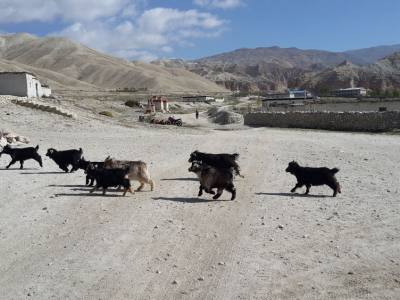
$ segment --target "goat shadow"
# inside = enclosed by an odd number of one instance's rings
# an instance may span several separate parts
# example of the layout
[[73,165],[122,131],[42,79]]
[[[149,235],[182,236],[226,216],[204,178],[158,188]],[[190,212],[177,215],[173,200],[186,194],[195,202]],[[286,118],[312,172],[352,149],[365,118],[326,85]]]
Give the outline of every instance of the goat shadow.
[[0,168],[0,171],[15,171],[30,170],[38,170],[34,168],[25,168],[21,169],[18,167],[16,168],[7,168],[9,169],[5,168]]
[[82,188],[86,187],[87,189],[94,188],[94,186],[83,185],[73,184],[69,185],[67,184],[63,185],[51,184],[52,185],[48,185],[48,187],[65,187],[78,188]]
[[291,197],[308,198],[328,198],[332,196],[322,195],[315,195],[307,194],[289,193],[254,193],[259,196],[261,195],[274,196]]
[[58,172],[54,171],[52,172],[21,172],[21,174],[28,175],[50,175],[54,174],[52,175],[59,174],[70,174],[62,171]]
[[198,181],[198,178],[189,177],[187,178],[169,178],[161,179],[161,181]]
[[[54,194],[54,197],[60,197],[64,196],[71,197],[101,197],[116,198],[120,198],[120,197],[124,198],[123,194],[122,196],[122,191],[118,191],[118,194],[113,191],[106,191],[108,192],[104,195],[103,196],[102,191],[96,191],[92,193],[89,193],[90,190],[77,189],[73,189],[73,190],[82,191],[88,191],[85,193],[58,193]],[[127,193],[125,197],[132,195],[133,194]]]
[[200,203],[219,202],[228,202],[231,200],[227,200],[215,199],[217,200],[211,199],[206,199],[191,197],[192,198],[174,197],[153,197],[152,199],[157,201],[161,200],[164,201],[168,201],[184,203]]

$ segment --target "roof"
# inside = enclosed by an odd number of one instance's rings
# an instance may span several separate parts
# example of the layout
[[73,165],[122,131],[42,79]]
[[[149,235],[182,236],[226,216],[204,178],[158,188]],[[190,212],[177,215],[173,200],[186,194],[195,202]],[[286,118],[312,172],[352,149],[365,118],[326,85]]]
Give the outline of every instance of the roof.
[[365,88],[361,87],[356,87],[354,88],[348,88],[336,90],[337,91],[346,91],[357,90],[361,90],[361,89],[365,90]]
[[206,97],[210,97],[212,96],[201,95],[198,95],[194,96],[184,96],[181,98],[193,98]]
[[6,71],[4,72],[0,72],[0,76],[2,74],[28,74],[33,76],[36,77],[36,75],[32,73],[23,71],[17,72],[10,72]]

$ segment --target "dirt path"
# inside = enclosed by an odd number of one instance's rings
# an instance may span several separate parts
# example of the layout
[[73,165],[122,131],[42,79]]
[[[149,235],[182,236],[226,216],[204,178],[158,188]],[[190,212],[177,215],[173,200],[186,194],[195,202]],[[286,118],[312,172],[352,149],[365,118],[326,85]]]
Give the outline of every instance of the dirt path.
[[[61,174],[54,164],[46,158],[44,169],[38,169],[34,162],[26,162],[26,170],[0,170],[0,294],[2,299],[298,299],[348,298],[357,299],[396,299],[400,292],[400,241],[399,168],[392,168],[400,149],[400,139],[394,136],[260,129],[234,131],[154,130],[121,128],[97,123],[77,125],[47,120],[45,113],[34,116],[18,111],[28,124],[35,122],[29,118],[41,118],[36,128],[24,126],[24,122],[12,122],[5,118],[3,124],[39,143],[41,154],[50,146],[60,148],[83,147],[86,159],[99,160],[109,154],[124,159],[142,159],[148,162],[156,184],[155,192],[147,191],[123,198],[112,191],[106,196],[88,194],[83,173]],[[188,169],[188,154],[195,149],[213,152],[239,152],[244,179],[237,178],[238,199],[229,202],[230,195],[225,191],[220,201],[209,201],[212,197],[197,198],[198,183]],[[338,176],[344,193],[337,198],[327,197],[332,192],[326,187],[311,188],[311,197],[287,194],[295,179],[283,171],[292,158],[309,165],[323,165],[341,168]],[[0,159],[1,168],[9,159],[3,155]]]

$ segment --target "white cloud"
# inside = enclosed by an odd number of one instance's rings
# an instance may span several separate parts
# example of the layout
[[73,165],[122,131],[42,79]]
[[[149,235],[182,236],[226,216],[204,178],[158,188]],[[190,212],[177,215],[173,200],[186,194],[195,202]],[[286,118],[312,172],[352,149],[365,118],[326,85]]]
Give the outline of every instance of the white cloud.
[[[192,46],[195,40],[201,38],[210,38],[218,36],[223,32],[227,22],[215,15],[207,12],[202,12],[195,9],[183,10],[159,7],[145,9],[148,5],[148,0],[0,0],[0,24],[9,23],[42,22],[48,24],[50,29],[54,21],[66,25],[62,30],[48,34],[67,37],[98,50],[130,59],[150,59],[157,55],[172,54],[177,47],[185,47]],[[219,2],[228,2],[230,1],[212,0]]]
[[242,0],[194,0],[194,3],[197,5],[205,7],[212,7],[216,8],[229,9],[238,7],[242,5],[244,5],[243,4]]
[[68,37],[81,43],[102,51],[115,55],[131,59],[143,59],[148,60],[159,54],[172,53],[175,46],[185,46],[190,45],[192,40],[198,38],[208,38],[217,36],[222,33],[225,23],[226,22],[211,14],[189,9],[185,11],[167,8],[154,8],[145,11],[137,17],[136,21],[126,20],[117,22],[106,20],[98,20],[90,22],[77,22],[58,32],[51,34]]
[[131,0],[0,0],[0,23],[14,23],[36,21],[50,21],[59,18],[68,21],[89,21],[104,17],[109,17],[120,13],[131,14],[135,9],[135,4],[139,1]]

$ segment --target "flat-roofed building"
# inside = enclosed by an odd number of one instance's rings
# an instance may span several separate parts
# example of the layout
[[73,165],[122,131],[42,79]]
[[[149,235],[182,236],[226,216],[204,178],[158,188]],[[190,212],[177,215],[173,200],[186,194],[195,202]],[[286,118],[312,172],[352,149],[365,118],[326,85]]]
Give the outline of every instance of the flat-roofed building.
[[361,87],[358,87],[354,88],[350,88],[340,89],[332,91],[332,94],[337,97],[360,97],[365,96],[367,95],[367,91],[365,88]]
[[47,96],[47,97],[51,95],[51,91],[50,87],[46,85],[42,85],[35,75],[31,73],[27,72],[0,72],[0,95],[9,95],[23,97],[38,97]]

